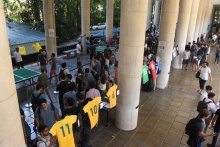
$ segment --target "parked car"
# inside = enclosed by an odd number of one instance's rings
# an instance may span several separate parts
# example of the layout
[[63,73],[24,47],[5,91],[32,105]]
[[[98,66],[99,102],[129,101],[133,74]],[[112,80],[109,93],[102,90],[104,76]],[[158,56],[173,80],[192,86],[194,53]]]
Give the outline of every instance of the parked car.
[[106,27],[106,23],[98,23],[98,25],[96,25],[92,26],[93,31],[94,30],[101,29],[105,29]]

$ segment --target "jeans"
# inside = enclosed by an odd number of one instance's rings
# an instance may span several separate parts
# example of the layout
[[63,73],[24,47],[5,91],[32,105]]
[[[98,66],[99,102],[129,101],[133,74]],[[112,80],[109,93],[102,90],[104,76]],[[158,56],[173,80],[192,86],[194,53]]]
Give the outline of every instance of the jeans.
[[206,82],[207,81],[200,78],[199,79],[199,86],[201,90],[203,90]]
[[220,127],[218,126],[217,128],[215,124],[214,131],[216,134],[217,135],[213,137],[212,143],[212,147],[215,147],[218,137],[220,131]]
[[218,65],[219,59],[220,58],[217,54],[216,56],[215,61]]

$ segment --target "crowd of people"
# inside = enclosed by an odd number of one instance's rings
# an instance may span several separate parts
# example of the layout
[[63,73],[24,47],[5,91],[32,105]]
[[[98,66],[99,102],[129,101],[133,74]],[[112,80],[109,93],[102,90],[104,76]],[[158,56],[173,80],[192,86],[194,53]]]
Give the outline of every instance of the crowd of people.
[[[59,107],[61,111],[61,117],[59,114],[58,108],[54,106],[53,101],[49,92],[48,85],[56,74],[57,64],[56,58],[54,53],[51,54],[51,58],[47,59],[45,51],[40,51],[38,58],[41,72],[38,78],[38,82],[36,86],[36,90],[32,93],[30,98],[34,115],[34,131],[39,133],[39,136],[37,140],[37,146],[41,147],[56,146],[61,144],[65,145],[69,141],[63,142],[58,139],[61,133],[64,137],[65,135],[64,131],[59,133],[55,131],[56,122],[64,119],[67,125],[69,132],[72,136],[68,139],[72,139],[70,145],[74,140],[74,145],[79,144],[83,147],[87,147],[89,145],[89,141],[91,134],[91,125],[88,114],[82,111],[89,102],[98,97],[104,97],[108,91],[108,89],[118,82],[118,61],[119,49],[112,51],[108,45],[104,52],[96,52],[96,47],[92,38],[86,38],[86,50],[89,55],[90,53],[90,68],[82,68],[81,55],[82,51],[81,40],[77,43],[77,71],[73,76],[64,61],[61,65],[59,72],[59,82],[56,88],[58,95],[59,103]],[[190,133],[188,142],[187,142],[190,147],[201,146],[205,136],[213,136],[212,144],[208,144],[208,146],[213,147],[215,146],[220,130],[220,116],[219,103],[215,103],[216,94],[212,92],[212,86],[209,85],[205,86],[207,80],[212,80],[211,69],[209,68],[208,57],[210,53],[210,49],[216,42],[220,43],[219,35],[211,32],[209,36],[209,41],[205,43],[203,34],[196,42],[194,40],[193,43],[189,42],[185,47],[185,49],[181,55],[183,59],[182,64],[182,70],[188,70],[189,68],[188,64],[191,64],[192,69],[199,80],[199,88],[198,92],[201,96],[201,98],[197,108],[198,116],[194,119],[196,132],[192,136]],[[147,34],[144,50],[144,55],[142,74],[142,90],[147,92],[156,90],[156,83],[157,77],[160,73],[160,59],[157,54],[158,37]],[[16,48],[15,57],[18,68],[23,67],[22,57],[19,53],[19,48]],[[30,139],[30,129],[25,121],[25,116],[21,109],[22,118],[25,128],[27,138]],[[218,65],[220,57],[220,48],[218,47],[215,52],[215,57],[214,64]],[[82,128],[77,122],[76,117],[68,117],[73,115],[79,117],[79,114],[82,118]],[[51,64],[49,83],[48,81],[47,70],[46,64]],[[112,64],[114,65],[115,76],[110,75],[109,69]],[[211,122],[210,128],[214,128],[214,133],[206,133],[207,129]],[[80,131],[81,141],[78,140],[76,136]],[[68,124],[67,121],[71,122],[71,128]],[[50,102],[48,102],[47,97],[49,98]],[[115,60],[111,60],[113,56]]]
[[[193,45],[189,42],[185,47],[185,50],[182,55],[183,59],[182,64],[183,69],[188,70],[188,64],[191,64],[192,68],[196,75],[199,80],[199,88],[198,92],[200,96],[200,99],[197,106],[198,116],[190,120],[187,124],[185,129],[186,133],[189,137],[187,144],[191,147],[203,147],[203,142],[207,136],[213,136],[212,143],[207,144],[208,147],[215,147],[220,130],[220,117],[218,117],[220,114],[219,106],[219,102],[216,103],[216,94],[212,92],[212,86],[208,85],[205,88],[206,80],[212,80],[211,70],[209,67],[208,57],[210,53],[210,48],[215,46],[217,44],[216,40],[218,35],[212,33],[208,36],[208,40],[206,43],[203,35],[197,39],[197,42],[193,41]],[[219,48],[218,46],[215,52],[216,57],[213,61],[214,64],[218,65],[219,55]],[[207,128],[214,129],[212,133],[207,133]]]
[[[34,125],[33,130],[39,134],[38,140],[37,138],[34,143],[41,147],[56,146],[64,143],[59,141],[59,134],[53,129],[57,122],[61,122],[61,120],[66,118],[66,116],[74,115],[78,117],[81,113],[84,112],[81,117],[82,117],[82,128],[76,121],[71,128],[73,131],[73,140],[67,141],[66,143],[70,142],[74,140],[74,145],[79,144],[83,147],[87,147],[89,142],[91,127],[88,114],[83,111],[82,111],[87,103],[98,97],[105,97],[110,87],[117,83],[118,73],[118,58],[119,50],[117,47],[115,51],[110,50],[109,44],[103,52],[96,52],[96,46],[92,43],[86,46],[87,51],[90,55],[90,67],[84,69],[82,66],[81,61],[80,55],[82,50],[79,40],[77,47],[80,52],[77,52],[77,69],[75,74],[71,74],[67,66],[66,61],[62,63],[58,74],[59,82],[56,88],[56,91],[58,95],[59,103],[59,107],[61,111],[61,117],[59,114],[58,107],[54,105],[54,103],[48,88],[48,85],[51,84],[52,79],[57,73],[57,60],[54,53],[51,54],[50,59],[47,58],[45,51],[41,50],[38,57],[38,63],[37,63],[40,67],[41,73],[38,77],[37,83],[35,91],[31,94],[30,98],[34,115]],[[30,141],[30,134],[31,128],[27,125],[25,125],[26,136],[28,141]],[[115,75],[113,76],[110,74],[109,69],[112,65],[114,67]],[[49,78],[48,82],[47,68],[47,64],[50,64]],[[81,141],[77,140],[76,133],[80,133]],[[22,123],[27,124],[25,121]],[[67,118],[72,120],[73,118]]]

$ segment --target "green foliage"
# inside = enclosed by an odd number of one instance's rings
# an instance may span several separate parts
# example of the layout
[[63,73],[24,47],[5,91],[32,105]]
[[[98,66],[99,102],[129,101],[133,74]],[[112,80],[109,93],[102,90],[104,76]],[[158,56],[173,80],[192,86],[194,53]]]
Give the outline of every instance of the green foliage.
[[114,27],[119,27],[120,25],[120,18],[121,4],[121,0],[115,0],[114,7]]
[[[80,34],[81,30],[81,0],[54,0],[55,8],[55,16],[56,30],[56,34],[58,39],[57,42],[60,43],[65,41],[70,40],[76,37]],[[15,21],[21,23],[33,25],[35,30],[42,31],[43,33],[44,29],[43,12],[42,0],[26,0],[28,1],[20,0],[4,0],[4,5],[5,13],[9,20]],[[95,25],[99,23],[106,22],[106,0],[90,0],[90,26]],[[120,23],[120,14],[121,0],[115,0],[114,7],[114,27],[119,27]]]

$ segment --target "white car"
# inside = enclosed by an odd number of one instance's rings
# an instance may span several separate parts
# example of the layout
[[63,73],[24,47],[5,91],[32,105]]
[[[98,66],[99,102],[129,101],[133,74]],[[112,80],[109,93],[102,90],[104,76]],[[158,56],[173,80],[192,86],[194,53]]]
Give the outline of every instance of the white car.
[[98,23],[98,25],[96,25],[92,26],[93,31],[94,30],[101,29],[105,29],[106,27],[106,23]]

